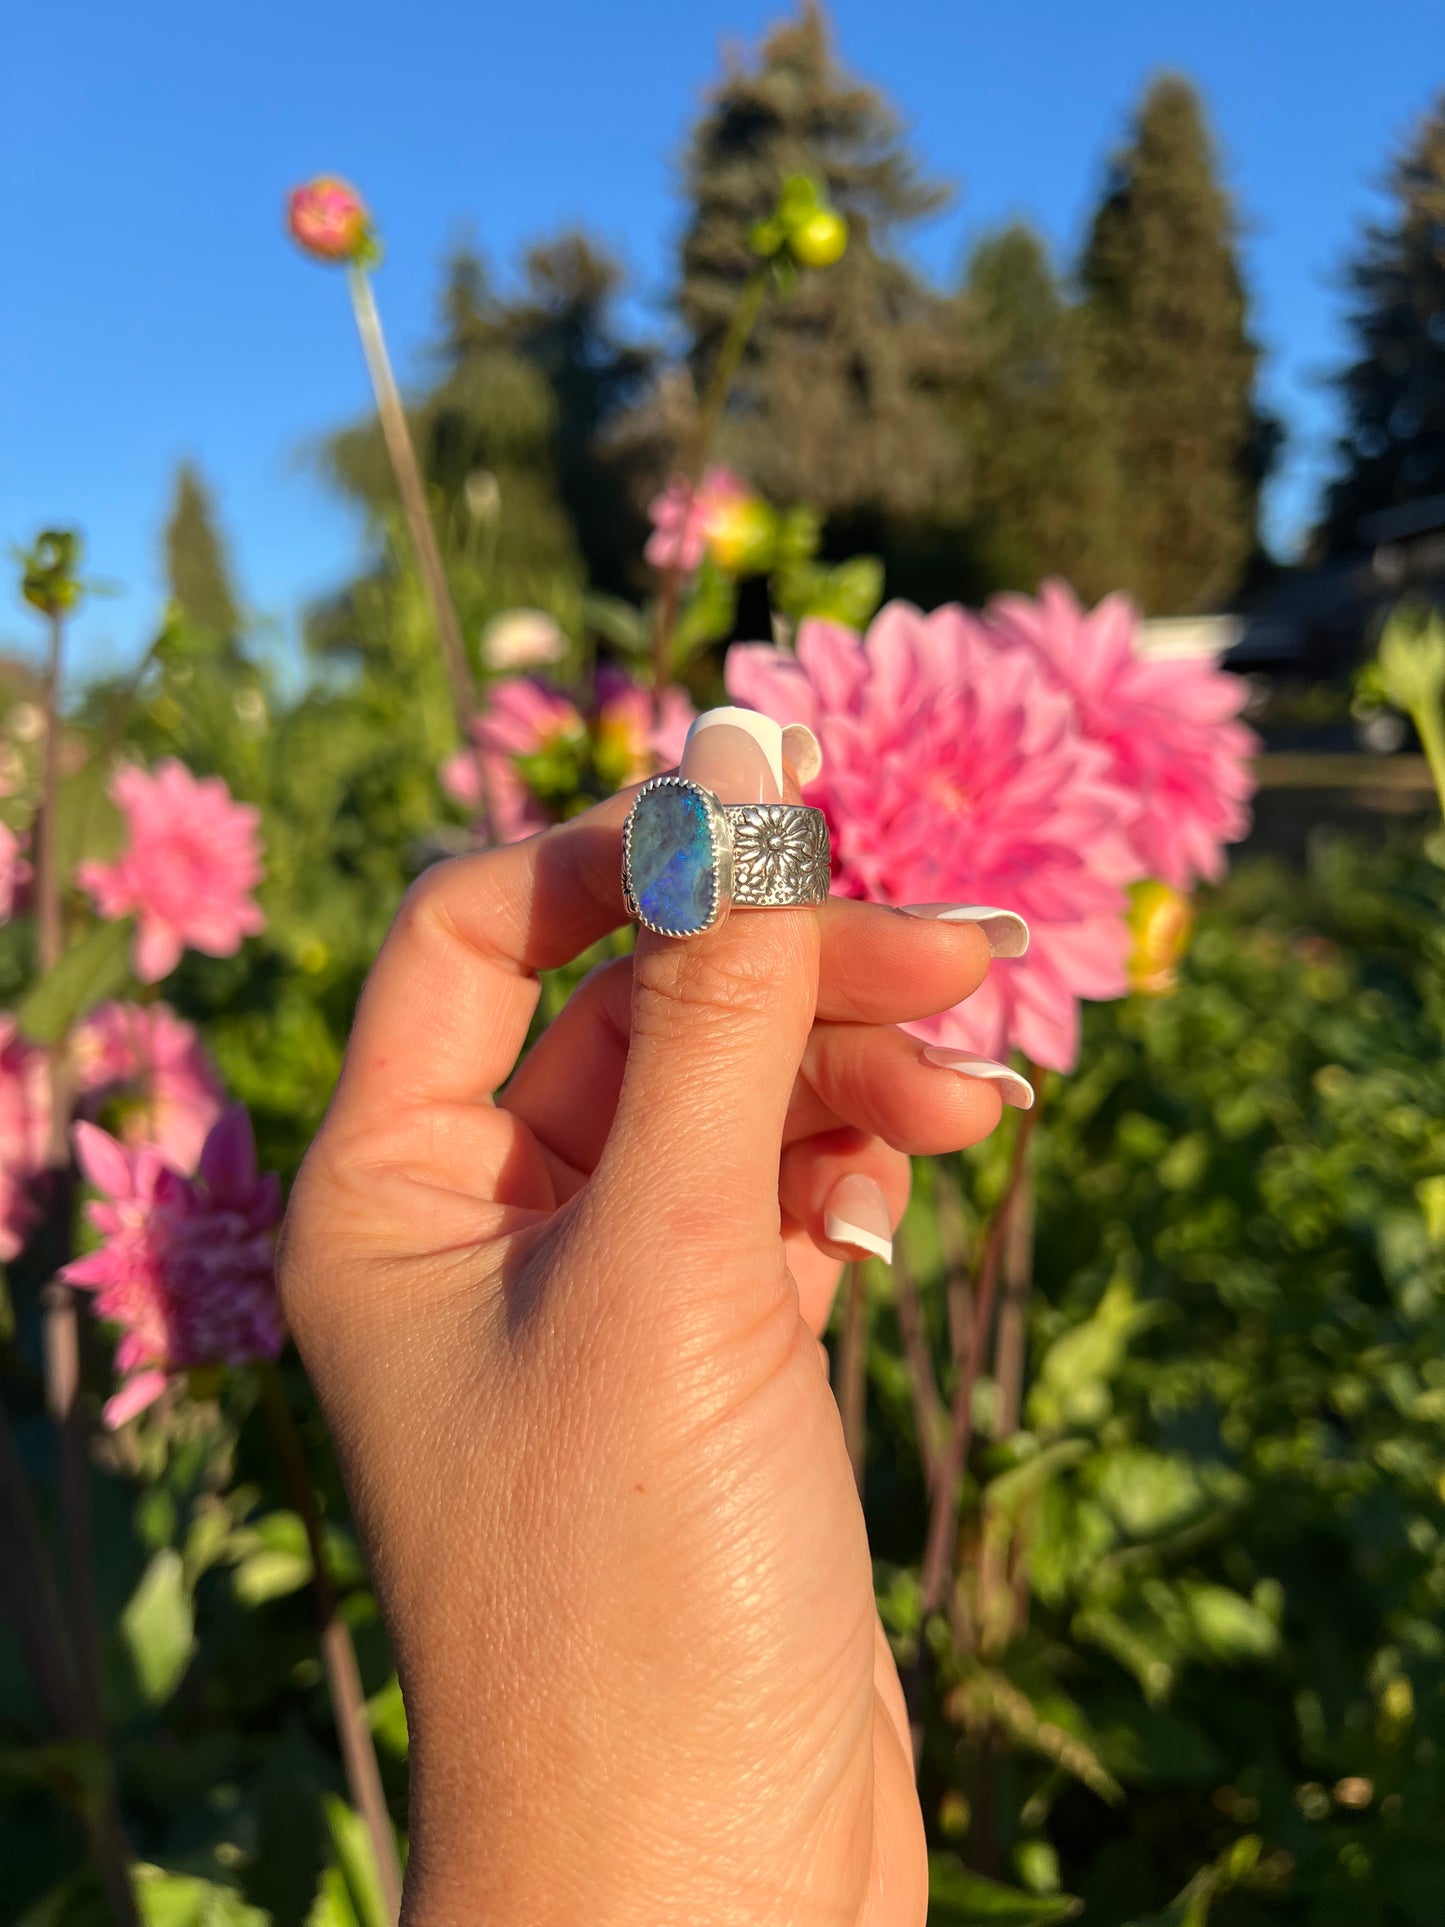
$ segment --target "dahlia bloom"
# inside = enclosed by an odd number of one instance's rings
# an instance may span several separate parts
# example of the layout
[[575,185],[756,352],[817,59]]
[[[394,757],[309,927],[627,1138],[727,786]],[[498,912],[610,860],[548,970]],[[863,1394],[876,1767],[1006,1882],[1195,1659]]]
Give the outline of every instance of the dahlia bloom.
[[15,913],[17,901],[32,875],[31,864],[22,856],[23,839],[5,825],[0,824],[0,922],[8,921]]
[[358,192],[347,182],[335,176],[320,176],[296,188],[288,195],[286,225],[293,239],[307,254],[329,264],[349,264],[364,256],[372,239],[370,213]]
[[241,1106],[224,1114],[207,1135],[196,1178],[186,1178],[165,1163],[153,1146],[126,1147],[95,1126],[82,1122],[73,1127],[80,1168],[100,1196],[87,1207],[102,1244],[64,1268],[62,1277],[94,1292],[96,1314],[122,1327],[115,1361],[124,1381],[104,1409],[105,1423],[116,1428],[160,1397],[169,1377],[201,1366],[241,1364],[278,1355],[285,1334],[274,1284],[274,1234],[281,1208],[279,1183],[273,1174],[258,1174],[250,1119]]
[[528,677],[504,678],[489,687],[485,710],[470,724],[470,744],[443,763],[439,777],[447,793],[466,808],[477,808],[485,800],[499,842],[518,841],[566,815],[581,801],[603,796],[650,773],[657,761],[676,761],[693,713],[681,691],[666,691],[660,721],[654,721],[651,693],[619,671],[604,667],[597,674],[592,705],[585,712],[571,697],[540,680]]
[[0,1260],[7,1262],[18,1256],[39,1213],[32,1192],[33,1182],[45,1168],[50,1132],[50,1079],[44,1051],[21,1036],[13,1016],[0,1013]]
[[1138,612],[1127,598],[1114,594],[1085,614],[1066,583],[1045,582],[1036,601],[1013,595],[998,597],[984,614],[989,629],[1004,641],[1034,648],[1074,701],[1081,733],[1108,751],[1112,778],[1136,798],[1140,806],[1130,831],[1143,872],[1182,892],[1201,878],[1217,881],[1225,867],[1224,846],[1246,834],[1254,782],[1250,760],[1260,747],[1253,733],[1236,720],[1248,691],[1243,680],[1221,672],[1209,658],[1149,658],[1137,654]]
[[175,968],[186,946],[218,957],[234,954],[244,937],[264,928],[264,916],[250,895],[263,876],[257,832],[259,815],[253,807],[235,802],[221,778],[196,779],[178,760],[167,758],[150,773],[134,766],[120,769],[109,791],[128,822],[129,842],[115,863],[88,861],[77,867],[77,881],[91,894],[102,917],[138,916],[134,966],[143,982],[156,982]]
[[704,558],[712,529],[728,524],[736,506],[754,499],[746,484],[735,473],[718,465],[708,468],[693,488],[684,477],[674,477],[649,505],[648,514],[654,528],[644,548],[645,560],[657,571],[677,569],[686,575],[696,569]]
[[1139,806],[1113,775],[1109,751],[1080,734],[1072,700],[1037,655],[953,605],[926,616],[908,604],[892,603],[878,614],[864,638],[830,621],[803,622],[794,656],[765,645],[736,645],[728,654],[725,679],[731,697],[787,723],[805,722],[822,744],[824,768],[804,794],[829,816],[838,892],[898,904],[946,901],[1011,909],[1028,920],[1032,943],[1025,959],[996,962],[982,988],[965,1004],[913,1028],[930,1040],[1001,1058],[1013,1046],[1040,1065],[1067,1071],[1078,1056],[1078,999],[1112,999],[1128,990],[1127,886],[1140,876],[1140,862],[1128,836]]
[[121,1140],[133,1149],[150,1143],[168,1166],[186,1175],[194,1172],[207,1136],[225,1108],[221,1082],[194,1028],[163,1003],[144,1006],[110,1001],[93,1009],[72,1035],[71,1052],[82,1108],[93,1116],[103,1111],[116,1120]]

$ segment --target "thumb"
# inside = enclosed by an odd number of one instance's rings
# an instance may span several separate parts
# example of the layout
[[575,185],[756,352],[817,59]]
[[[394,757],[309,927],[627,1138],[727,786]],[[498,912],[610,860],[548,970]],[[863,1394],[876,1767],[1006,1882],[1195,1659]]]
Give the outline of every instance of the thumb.
[[[635,1237],[645,1213],[670,1252],[701,1241],[712,1254],[729,1249],[728,1239],[751,1249],[778,1235],[778,1170],[784,1117],[816,1009],[820,938],[815,909],[734,910],[717,929],[677,939],[640,930],[634,963],[629,1053],[614,1124],[597,1176],[599,1190],[623,1202]],[[688,736],[679,772],[728,804],[797,801],[797,785],[784,763],[785,733],[773,719],[749,711],[722,707],[698,716]],[[796,728],[785,745],[816,768],[816,747],[809,732]]]

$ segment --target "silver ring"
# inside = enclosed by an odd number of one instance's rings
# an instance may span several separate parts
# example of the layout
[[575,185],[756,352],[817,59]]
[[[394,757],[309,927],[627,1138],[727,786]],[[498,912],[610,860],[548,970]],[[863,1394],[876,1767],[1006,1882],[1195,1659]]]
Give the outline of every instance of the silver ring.
[[803,805],[756,803],[724,806],[711,791],[678,775],[653,777],[639,791],[624,823],[622,873],[623,900],[629,916],[656,934],[683,938],[716,929],[733,908],[786,908],[821,904],[829,894],[831,860],[828,827],[822,811]]

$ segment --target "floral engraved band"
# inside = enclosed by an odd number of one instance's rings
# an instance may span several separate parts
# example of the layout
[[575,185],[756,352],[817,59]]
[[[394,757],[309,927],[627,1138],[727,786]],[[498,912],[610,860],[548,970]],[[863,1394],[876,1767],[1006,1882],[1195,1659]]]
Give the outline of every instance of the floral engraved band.
[[639,792],[623,826],[623,897],[628,915],[658,934],[676,937],[698,935],[717,927],[734,908],[784,908],[822,904],[829,892],[831,866],[828,827],[822,811],[802,805],[760,803],[723,806],[709,790],[680,776],[653,777]]

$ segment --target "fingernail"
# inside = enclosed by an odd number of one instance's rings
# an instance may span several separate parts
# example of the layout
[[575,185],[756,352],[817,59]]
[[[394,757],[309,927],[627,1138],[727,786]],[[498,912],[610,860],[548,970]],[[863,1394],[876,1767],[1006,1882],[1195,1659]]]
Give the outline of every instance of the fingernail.
[[812,730],[804,724],[790,724],[783,730],[783,752],[785,760],[789,764],[800,787],[812,782],[821,772],[824,760],[821,747]]
[[871,1178],[855,1173],[842,1177],[832,1188],[825,1203],[824,1232],[829,1242],[890,1263],[892,1255],[892,1228],[887,1200],[880,1186]]
[[923,1061],[967,1076],[998,1082],[1004,1102],[1022,1110],[1029,1110],[1035,1102],[1035,1090],[1027,1079],[1007,1065],[961,1051],[939,1046],[926,1046],[921,1053]]
[[990,956],[994,958],[1015,958],[1024,955],[1029,947],[1030,933],[1026,922],[1018,913],[990,906],[932,903],[902,907],[906,914],[920,918],[953,923],[974,923],[982,927],[988,940]]
[[690,726],[680,765],[680,774],[708,789],[724,804],[783,801],[783,730],[773,718],[737,707],[721,707],[700,714]]

